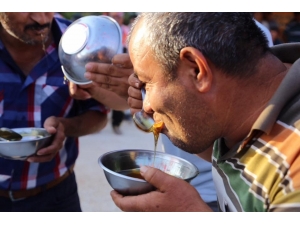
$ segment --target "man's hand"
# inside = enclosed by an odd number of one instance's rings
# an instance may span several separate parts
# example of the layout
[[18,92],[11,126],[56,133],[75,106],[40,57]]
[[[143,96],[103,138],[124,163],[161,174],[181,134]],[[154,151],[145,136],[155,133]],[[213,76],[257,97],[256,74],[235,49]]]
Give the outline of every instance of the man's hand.
[[115,93],[124,98],[127,99],[128,95],[128,78],[133,72],[133,67],[130,59],[128,54],[119,54],[114,56],[112,60],[112,64],[100,63],[91,62],[86,64],[86,70],[85,77],[93,82],[100,87]]
[[92,97],[88,91],[88,89],[92,87],[93,84],[82,85],[81,87],[74,83],[70,81],[69,82],[69,91],[72,98],[80,100],[84,100],[88,99]]
[[202,200],[199,194],[195,188],[185,181],[167,174],[155,168],[149,167],[141,167],[141,174],[145,179],[148,182],[157,188],[157,190],[144,194],[135,196],[121,196],[118,192],[114,191],[111,192],[111,196],[116,205],[123,211],[129,211],[152,212],[156,211],[165,212],[174,212],[176,211],[181,212],[212,211],[208,205]]
[[129,95],[128,99],[128,103],[132,115],[136,112],[141,110],[143,106],[143,102],[142,98],[141,89],[143,84],[142,83],[135,75],[136,74],[131,74],[128,79],[128,82],[130,86],[128,90],[128,95]]
[[69,88],[70,94],[73,98],[77,99],[82,100],[93,98],[104,105],[112,109],[117,110],[125,110],[129,108],[127,103],[129,83],[128,85],[128,78],[133,72],[133,68],[128,54],[119,54],[114,56],[112,60],[112,64],[94,62],[90,62],[86,64],[86,68],[85,77],[93,82],[85,85],[77,85],[69,81]]
[[44,123],[44,127],[49,133],[54,135],[53,140],[50,146],[41,149],[37,151],[36,155],[32,156],[27,159],[27,161],[32,162],[44,162],[51,161],[60,149],[62,149],[64,140],[65,140],[64,127],[60,121],[56,117],[52,116],[48,118],[47,118]]

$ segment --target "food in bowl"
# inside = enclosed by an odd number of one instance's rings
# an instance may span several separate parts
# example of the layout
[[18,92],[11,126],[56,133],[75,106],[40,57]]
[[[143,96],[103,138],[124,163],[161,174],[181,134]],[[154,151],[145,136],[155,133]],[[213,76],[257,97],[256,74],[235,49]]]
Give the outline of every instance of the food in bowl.
[[22,139],[18,141],[0,141],[0,157],[13,160],[26,160],[29,156],[33,155],[40,149],[46,147],[50,145],[53,139],[53,135],[47,132],[46,129],[42,128],[37,128],[32,127],[28,128],[13,128],[12,130],[18,133],[22,136]]

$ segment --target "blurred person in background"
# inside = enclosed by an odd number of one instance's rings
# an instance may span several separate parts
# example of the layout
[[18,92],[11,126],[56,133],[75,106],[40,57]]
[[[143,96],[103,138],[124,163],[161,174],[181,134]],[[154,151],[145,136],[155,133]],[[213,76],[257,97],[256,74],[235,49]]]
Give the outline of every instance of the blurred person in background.
[[268,24],[267,25],[265,20],[263,20],[263,13],[259,12],[253,12],[255,13],[251,13],[256,24],[263,32],[266,37],[268,41],[268,45],[269,47],[273,46],[273,42],[271,33],[269,29],[269,25]]
[[270,27],[271,37],[272,35],[272,40],[274,45],[282,44],[283,42],[280,37],[280,32],[279,27],[275,25],[271,25]]
[[296,42],[300,42],[300,12],[294,12],[294,18],[287,24],[283,34],[284,41],[288,43]]
[[104,128],[107,123],[107,108],[102,104],[92,99],[78,100],[71,98],[68,85],[64,84],[64,76],[58,56],[57,46],[63,33],[71,22],[61,17],[57,17],[51,12],[0,12],[0,19],[0,127],[16,128],[31,127],[43,127],[54,136],[52,144],[48,147],[41,149],[34,155],[23,161],[7,159],[0,157],[0,211],[15,212],[19,211],[28,212],[32,211],[77,212],[81,211],[75,175],[73,169],[79,153],[78,137],[97,132]]
[[[127,51],[127,46],[126,42],[129,31],[129,27],[128,26],[124,24],[124,12],[109,12],[108,15],[117,21],[121,29],[122,35],[122,44],[123,46],[122,53],[126,53]],[[125,112],[123,111],[116,110],[112,110],[112,127],[115,134],[122,134],[122,132],[120,128],[121,124],[123,121],[125,117]]]
[[132,24],[137,16],[137,13],[132,13],[134,14],[130,14],[129,16],[129,20],[128,27],[130,31]]

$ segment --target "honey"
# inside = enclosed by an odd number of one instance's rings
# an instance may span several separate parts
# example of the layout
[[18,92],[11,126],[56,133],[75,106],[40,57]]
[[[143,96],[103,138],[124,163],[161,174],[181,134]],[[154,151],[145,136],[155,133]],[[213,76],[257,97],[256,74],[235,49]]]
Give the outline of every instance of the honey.
[[[159,135],[161,131],[163,128],[164,123],[162,122],[158,122],[154,124],[148,132],[152,132],[154,136],[154,158],[152,163],[154,167],[155,164],[155,160],[156,154],[157,144],[159,137]],[[124,170],[117,172],[120,174],[131,177],[135,178],[142,179],[144,180],[143,176],[140,173],[140,169],[127,169],[129,170]]]
[[153,167],[155,164],[155,160],[157,147],[157,143],[159,138],[159,135],[163,127],[164,123],[161,121],[159,122],[157,122],[151,127],[150,132],[152,132],[154,136],[154,154]]
[[144,180],[143,176],[140,174],[140,170],[138,169],[131,169],[127,170],[119,171],[118,173],[123,175],[135,178],[142,179]]

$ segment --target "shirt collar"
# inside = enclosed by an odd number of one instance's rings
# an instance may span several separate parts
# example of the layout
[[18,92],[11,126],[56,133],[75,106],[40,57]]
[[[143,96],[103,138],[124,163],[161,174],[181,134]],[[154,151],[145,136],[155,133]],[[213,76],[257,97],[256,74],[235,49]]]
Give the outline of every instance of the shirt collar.
[[263,133],[269,134],[271,131],[282,109],[295,95],[299,94],[300,80],[300,74],[299,70],[300,66],[300,44],[296,44],[282,44],[279,46],[275,47],[275,49],[271,48],[271,50],[280,60],[284,62],[293,63],[293,64],[275,92],[273,96],[267,105],[253,125],[250,132],[241,144],[238,150],[238,152],[246,146],[249,145],[249,141],[255,137]]
[[[269,102],[266,107],[262,112],[254,124],[251,130],[260,130],[268,134],[269,134],[282,109],[290,99],[299,93],[300,81],[299,71],[300,65],[300,44],[294,45],[298,51],[298,59],[295,61],[282,81],[280,85]],[[285,48],[281,46],[282,53],[276,56],[280,58],[279,59],[283,61],[281,54],[286,54],[289,48]]]
[[222,137],[218,142],[218,149],[222,149],[222,153],[219,160],[224,160],[234,155],[239,152],[245,147],[251,144],[249,142],[254,140],[263,133],[269,134],[271,131],[282,109],[295,95],[299,94],[300,80],[300,43],[294,43],[292,44],[282,44],[278,46],[271,47],[271,50],[275,56],[279,58],[282,62],[293,63],[293,64],[284,78],[276,91],[264,110],[262,112],[251,128],[251,130],[245,139],[241,142],[237,143],[234,147],[229,150],[226,146]]

